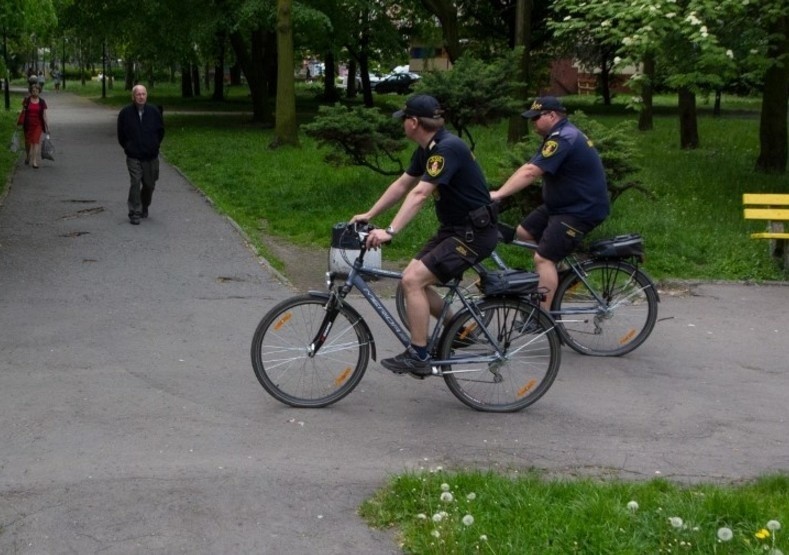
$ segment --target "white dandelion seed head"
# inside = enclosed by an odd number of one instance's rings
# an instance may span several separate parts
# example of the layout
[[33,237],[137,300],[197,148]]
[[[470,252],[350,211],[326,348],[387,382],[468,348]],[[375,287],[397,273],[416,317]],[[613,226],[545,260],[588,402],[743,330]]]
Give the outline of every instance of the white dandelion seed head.
[[466,526],[471,526],[474,522],[474,518],[472,515],[468,514],[462,518],[462,523]]
[[416,515],[416,518],[420,520],[425,520],[427,519],[427,515],[423,513],[420,513]]
[[453,494],[447,491],[445,491],[441,494],[440,499],[441,501],[447,503],[452,502],[454,499]]
[[476,495],[473,491],[466,496],[466,498],[468,501],[472,501],[476,499]]
[[627,503],[627,509],[633,512],[637,511],[639,508],[639,504],[635,501],[633,500]]
[[432,532],[431,530],[431,535],[436,538],[439,538],[440,536],[440,532],[437,530],[433,530]]
[[445,483],[440,484],[440,488],[442,492],[446,492],[450,490],[450,488],[449,484]]
[[772,548],[768,553],[768,555],[784,555],[782,551],[780,549],[776,548]]
[[682,518],[674,516],[675,517],[669,517],[668,521],[673,528],[680,528],[683,526],[683,522]]
[[442,521],[443,519],[443,515],[440,513],[435,513],[432,517],[432,521],[437,523]]
[[488,540],[488,538],[485,534],[481,534],[483,535],[480,535],[479,540],[484,542]]
[[722,527],[717,530],[717,536],[720,541],[725,542],[730,541],[733,537],[733,533],[731,529],[727,527]]
[[767,522],[766,527],[769,530],[774,532],[780,530],[781,528],[781,524],[779,521],[775,520],[771,520]]

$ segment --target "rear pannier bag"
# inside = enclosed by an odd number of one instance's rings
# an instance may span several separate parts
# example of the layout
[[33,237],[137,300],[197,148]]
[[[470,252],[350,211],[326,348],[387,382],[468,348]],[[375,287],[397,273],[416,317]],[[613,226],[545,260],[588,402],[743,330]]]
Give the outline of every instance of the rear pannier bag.
[[533,272],[525,270],[513,269],[508,270],[487,272],[481,275],[481,290],[485,295],[494,296],[511,296],[530,295],[536,293],[538,288],[539,275]]
[[597,258],[636,258],[643,262],[644,254],[643,240],[639,234],[628,234],[602,240],[592,243],[589,247],[590,254]]

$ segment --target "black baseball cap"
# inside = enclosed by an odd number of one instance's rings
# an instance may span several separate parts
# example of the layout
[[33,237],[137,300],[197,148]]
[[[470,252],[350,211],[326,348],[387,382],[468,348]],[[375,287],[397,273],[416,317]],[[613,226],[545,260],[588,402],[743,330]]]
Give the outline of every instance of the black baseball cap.
[[423,117],[427,118],[438,119],[443,117],[443,112],[438,101],[432,96],[423,94],[419,94],[408,99],[404,108],[393,113],[393,117],[400,119],[406,117]]
[[566,110],[559,99],[553,96],[543,96],[535,99],[530,108],[530,109],[522,113],[522,118],[530,119],[546,111],[555,111],[564,113]]

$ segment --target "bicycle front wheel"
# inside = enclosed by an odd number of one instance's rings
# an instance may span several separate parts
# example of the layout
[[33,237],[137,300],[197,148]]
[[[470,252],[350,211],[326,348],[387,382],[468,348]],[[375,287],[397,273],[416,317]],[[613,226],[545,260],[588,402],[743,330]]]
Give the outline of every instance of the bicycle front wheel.
[[291,406],[303,408],[319,408],[335,403],[346,396],[356,387],[363,376],[369,360],[372,341],[369,330],[358,313],[347,305],[340,306],[329,333],[318,350],[313,347],[327,313],[325,306],[328,298],[309,295],[302,295],[287,300],[274,307],[263,317],[254,334],[251,349],[252,364],[256,377],[267,392],[281,402]]
[[658,315],[658,298],[654,284],[648,276],[632,264],[622,261],[604,261],[598,260],[586,263],[582,266],[583,280],[576,273],[570,273],[559,283],[553,304],[553,308],[559,333],[567,345],[581,354],[595,356],[618,356],[631,352],[643,343],[653,330]]
[[479,303],[478,310],[485,315],[486,327],[498,348],[493,346],[468,309],[460,312],[446,328],[439,346],[440,359],[486,357],[494,357],[494,360],[476,363],[447,365],[442,367],[443,377],[450,391],[467,406],[486,412],[510,412],[520,410],[534,403],[546,393],[557,375],[561,358],[560,342],[551,317],[538,307],[525,299],[511,298],[491,298]]

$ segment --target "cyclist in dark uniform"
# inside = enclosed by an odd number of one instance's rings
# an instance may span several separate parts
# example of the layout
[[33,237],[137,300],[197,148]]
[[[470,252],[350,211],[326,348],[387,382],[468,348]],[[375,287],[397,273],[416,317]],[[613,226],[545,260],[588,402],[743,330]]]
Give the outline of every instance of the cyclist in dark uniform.
[[368,248],[376,248],[390,240],[409,223],[430,197],[434,199],[436,214],[440,224],[438,231],[414,257],[403,272],[402,284],[408,309],[411,345],[403,354],[381,361],[383,366],[397,373],[430,374],[431,370],[427,349],[427,342],[430,314],[438,314],[444,302],[431,285],[448,281],[491,253],[497,242],[496,220],[484,175],[468,146],[459,138],[444,128],[443,112],[437,100],[429,95],[418,95],[409,99],[403,109],[395,112],[393,116],[402,120],[406,137],[418,144],[407,170],[393,182],[367,212],[353,217],[351,221],[369,221],[404,199],[389,228],[372,230],[367,241]]
[[535,269],[539,275],[539,285],[547,291],[542,307],[549,308],[558,283],[556,264],[573,251],[585,235],[601,223],[609,214],[610,206],[605,173],[600,157],[590,140],[566,119],[566,109],[556,97],[539,97],[522,116],[532,121],[537,133],[544,138],[541,148],[527,163],[522,166],[497,190],[490,193],[494,201],[511,195],[541,178],[543,182],[542,190],[543,204],[525,217],[516,230],[518,239],[537,242],[539,246],[534,256]]

